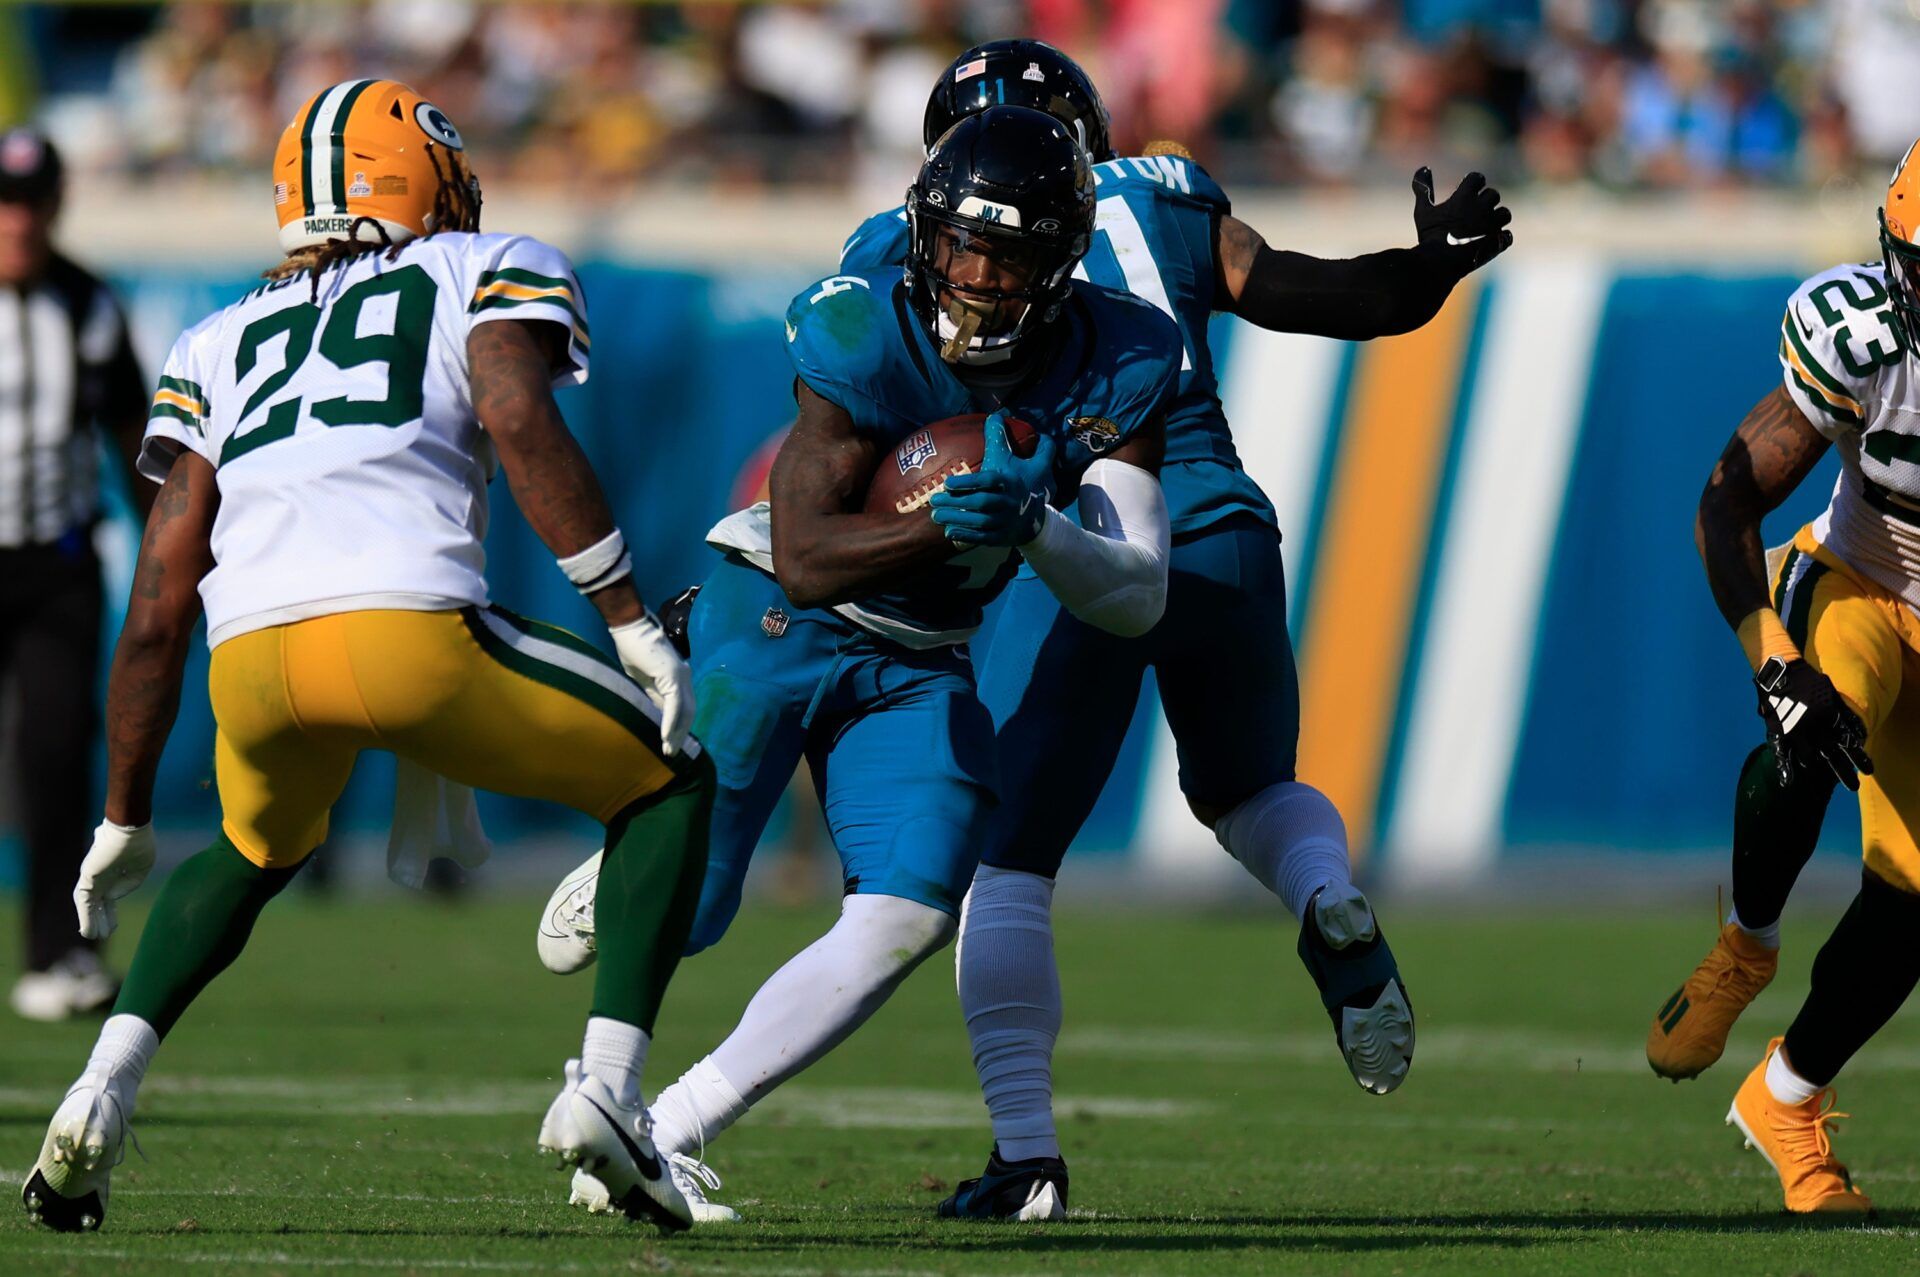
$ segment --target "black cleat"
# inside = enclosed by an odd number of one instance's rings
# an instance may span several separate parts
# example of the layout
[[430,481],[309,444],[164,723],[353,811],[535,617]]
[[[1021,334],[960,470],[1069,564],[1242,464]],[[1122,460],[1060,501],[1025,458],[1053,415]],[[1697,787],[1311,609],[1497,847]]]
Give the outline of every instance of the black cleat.
[[1400,1086],[1412,1063],[1415,1035],[1413,1010],[1394,957],[1363,894],[1350,888],[1332,900],[1324,889],[1314,897],[1303,925],[1297,952],[1316,983],[1333,1024],[1339,1048],[1358,1085],[1373,1094],[1386,1094]]
[[1064,1160],[1047,1156],[1008,1163],[1001,1158],[996,1143],[982,1177],[961,1181],[954,1194],[942,1201],[937,1208],[939,1218],[965,1219],[1060,1220],[1067,1217],[1068,1173]]

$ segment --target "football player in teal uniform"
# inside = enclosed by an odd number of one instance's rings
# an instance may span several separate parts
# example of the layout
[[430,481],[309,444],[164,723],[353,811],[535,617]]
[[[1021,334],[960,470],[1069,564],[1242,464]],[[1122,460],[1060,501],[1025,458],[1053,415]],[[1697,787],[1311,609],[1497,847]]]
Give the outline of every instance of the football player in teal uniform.
[[[1055,114],[1091,151],[1098,192],[1095,239],[1079,270],[1092,282],[1135,294],[1178,322],[1183,342],[1180,388],[1167,418],[1162,483],[1172,522],[1170,586],[1164,619],[1144,636],[1117,635],[1083,623],[1027,572],[1012,582],[981,666],[980,693],[994,719],[1005,786],[962,925],[958,987],[997,1142],[985,1172],[940,1205],[942,1215],[1055,1219],[1064,1214],[1067,1181],[1052,1110],[1051,1054],[1062,1011],[1050,922],[1054,877],[1112,770],[1149,667],[1178,748],[1180,783],[1196,816],[1302,923],[1297,950],[1319,988],[1344,1057],[1361,1087],[1384,1094],[1404,1080],[1415,1046],[1411,1005],[1371,907],[1350,880],[1344,822],[1327,797],[1295,776],[1298,698],[1275,509],[1241,466],[1220,402],[1207,326],[1210,313],[1225,310],[1264,328],[1359,340],[1414,330],[1436,314],[1456,282],[1509,246],[1509,213],[1477,173],[1437,205],[1426,169],[1415,177],[1417,246],[1336,261],[1276,250],[1231,214],[1228,198],[1203,168],[1175,147],[1132,158],[1112,154],[1106,114],[1093,83],[1072,59],[1038,40],[998,40],[964,52],[938,81],[924,117],[928,143],[974,111],[1013,101]],[[904,209],[873,216],[846,242],[841,269],[877,274],[908,259]]]
[[[713,944],[732,918],[750,853],[799,761],[809,764],[845,874],[841,917],[827,933],[768,978],[729,1037],[655,1100],[653,1136],[700,1222],[734,1217],[705,1193],[716,1181],[695,1158],[756,1102],[852,1034],[920,962],[952,940],[1005,775],[966,646],[986,607],[1023,563],[1071,616],[1100,631],[1134,636],[1151,630],[1164,607],[1170,532],[1157,476],[1184,351],[1174,320],[1138,297],[1073,278],[1093,239],[1095,191],[1088,153],[1062,124],[1045,113],[1011,105],[970,115],[938,139],[907,198],[907,267],[846,271],[807,288],[789,306],[786,328],[800,414],[773,468],[769,500],[724,519],[707,538],[725,556],[698,594],[689,619],[701,742],[719,774],[707,887],[692,946]],[[904,444],[935,422],[978,412],[988,416],[984,463],[908,514],[863,510],[877,468],[919,460]],[[1030,457],[1017,456],[1009,417],[1038,433]],[[597,1187],[583,1173],[578,1196],[593,1206]]]

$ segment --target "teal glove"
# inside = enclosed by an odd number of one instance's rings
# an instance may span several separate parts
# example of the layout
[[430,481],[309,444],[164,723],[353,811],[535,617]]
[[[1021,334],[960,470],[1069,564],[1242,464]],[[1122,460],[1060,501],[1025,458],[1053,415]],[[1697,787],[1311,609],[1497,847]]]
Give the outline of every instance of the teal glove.
[[1040,432],[1032,457],[1022,459],[1013,453],[1005,427],[1006,410],[994,412],[985,423],[985,447],[982,467],[977,473],[952,476],[930,500],[933,519],[942,526],[949,541],[966,546],[990,545],[1016,547],[1029,543],[1039,534],[1053,491],[1055,443],[1049,435]]

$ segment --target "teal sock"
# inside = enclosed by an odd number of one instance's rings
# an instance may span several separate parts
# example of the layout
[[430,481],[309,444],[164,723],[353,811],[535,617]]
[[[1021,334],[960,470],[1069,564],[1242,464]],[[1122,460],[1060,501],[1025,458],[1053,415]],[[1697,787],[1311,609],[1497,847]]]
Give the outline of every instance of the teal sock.
[[688,941],[699,904],[706,864],[709,827],[716,786],[712,765],[704,757],[694,761],[683,778],[625,810],[610,823],[594,905],[597,969],[592,1015],[626,1022],[651,1035],[663,995]]
[[139,1016],[163,1038],[196,996],[240,954],[262,909],[294,876],[300,868],[262,869],[245,858],[224,834],[214,844],[184,862],[171,873],[145,925],[136,954],[114,1008],[114,1014]]

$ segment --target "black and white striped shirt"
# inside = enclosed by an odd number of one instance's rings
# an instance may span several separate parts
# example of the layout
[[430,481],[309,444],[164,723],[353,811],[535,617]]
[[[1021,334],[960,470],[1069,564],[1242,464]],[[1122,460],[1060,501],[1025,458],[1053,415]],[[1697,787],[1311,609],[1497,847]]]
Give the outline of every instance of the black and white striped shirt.
[[68,259],[55,254],[43,279],[21,288],[0,286],[0,549],[57,542],[94,522],[98,511],[98,428],[120,428],[145,417],[146,391],[122,311],[104,283]]

